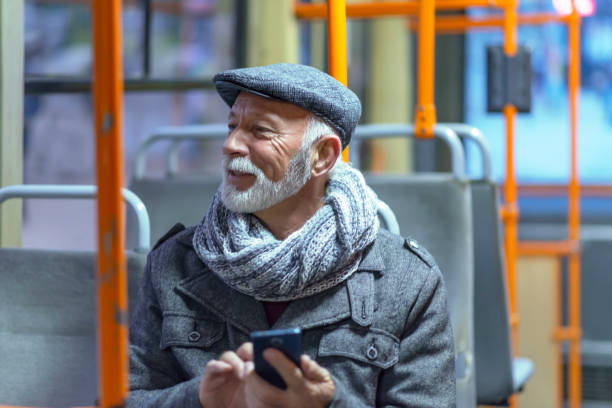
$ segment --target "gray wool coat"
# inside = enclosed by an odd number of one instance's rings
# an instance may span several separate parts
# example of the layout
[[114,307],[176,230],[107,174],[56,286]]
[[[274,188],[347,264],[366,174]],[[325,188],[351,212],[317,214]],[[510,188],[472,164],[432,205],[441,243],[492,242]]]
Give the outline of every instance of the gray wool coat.
[[[381,229],[374,244],[369,247],[357,271],[344,283],[317,295],[292,301],[272,328],[302,327],[303,333],[303,351],[330,371],[336,386],[332,407],[455,407],[455,384],[453,338],[446,303],[446,293],[441,274],[430,254],[414,243]],[[130,388],[128,407],[199,407],[198,390],[205,364],[227,350],[234,350],[249,339],[249,332],[270,329],[262,303],[228,287],[200,261],[192,246],[193,226],[168,238],[150,253],[136,309],[132,315],[130,327]]]

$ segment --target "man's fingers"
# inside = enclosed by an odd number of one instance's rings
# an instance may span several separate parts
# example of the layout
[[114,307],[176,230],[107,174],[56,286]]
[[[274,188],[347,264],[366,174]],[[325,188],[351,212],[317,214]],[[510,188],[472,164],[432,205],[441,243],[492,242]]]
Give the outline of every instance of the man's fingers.
[[253,344],[250,342],[246,342],[241,345],[236,352],[237,355],[244,361],[253,361]]
[[211,360],[206,364],[204,372],[204,376],[201,385],[202,390],[210,392],[214,390],[225,382],[228,378],[228,377],[233,375],[233,367],[230,365],[224,362],[216,360]]
[[251,400],[251,402],[257,401],[264,406],[269,406],[274,405],[283,406],[283,402],[286,398],[286,392],[275,386],[272,385],[262,378],[254,371],[252,363],[246,363],[248,373],[245,377],[245,396],[247,400]]
[[216,374],[227,373],[233,371],[233,367],[225,362],[217,360],[210,360],[205,367],[205,371],[204,375],[212,375]]
[[304,377],[310,380],[316,380],[317,374],[317,372],[316,367],[314,367],[312,359],[308,356],[306,355],[302,355],[300,361],[300,366],[302,370]]
[[242,359],[235,353],[231,351],[227,351],[222,354],[220,360],[221,361],[231,366],[235,375],[242,380],[244,369],[244,363]]
[[311,381],[318,382],[323,382],[328,381],[331,377],[328,370],[324,368],[319,365],[307,355],[302,355],[300,363],[304,377]]
[[263,358],[276,370],[283,379],[289,388],[293,388],[302,384],[304,379],[301,370],[279,350],[273,348],[269,348],[263,351]]
[[251,361],[246,361],[244,365],[244,378],[249,375],[253,370],[254,372],[254,363]]

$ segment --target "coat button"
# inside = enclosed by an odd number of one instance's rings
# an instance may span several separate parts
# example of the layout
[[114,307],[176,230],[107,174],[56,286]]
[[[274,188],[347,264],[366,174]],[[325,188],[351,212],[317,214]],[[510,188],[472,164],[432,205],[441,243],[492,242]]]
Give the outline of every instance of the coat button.
[[378,356],[378,351],[375,345],[373,344],[371,345],[370,345],[366,353],[366,355],[369,360],[376,360],[376,359]]
[[190,342],[197,342],[200,338],[201,337],[200,333],[196,331],[193,331],[189,333],[188,338]]

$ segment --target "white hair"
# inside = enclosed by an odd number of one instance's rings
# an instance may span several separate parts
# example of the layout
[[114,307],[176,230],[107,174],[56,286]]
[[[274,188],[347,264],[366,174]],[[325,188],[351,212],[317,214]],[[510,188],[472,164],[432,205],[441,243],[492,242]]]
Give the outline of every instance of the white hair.
[[[314,114],[310,114],[307,124],[302,143],[302,150],[308,150],[308,152],[312,152],[312,147],[318,140],[324,136],[332,134],[336,136],[341,140],[339,132],[333,128],[324,121]],[[343,163],[341,151],[337,157],[334,166],[330,170],[329,175],[334,174],[339,164]]]
[[334,135],[340,138],[338,132],[329,125],[323,120],[314,114],[310,114],[307,120],[306,129],[305,129],[301,149],[311,148],[318,140],[324,136],[329,135]]

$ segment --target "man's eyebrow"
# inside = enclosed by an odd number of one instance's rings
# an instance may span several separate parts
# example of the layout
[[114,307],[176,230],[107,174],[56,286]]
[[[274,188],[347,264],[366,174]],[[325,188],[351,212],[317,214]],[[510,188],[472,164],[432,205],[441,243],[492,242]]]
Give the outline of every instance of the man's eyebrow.
[[[256,117],[254,119],[259,123],[271,128],[269,129],[276,132],[280,130],[279,129],[280,125],[276,114],[269,112],[261,111],[263,112],[258,112],[252,114]],[[234,111],[230,111],[228,115],[228,121],[238,116]]]
[[265,122],[274,127],[279,127],[280,123],[280,119],[278,114],[273,112],[262,112],[258,114],[257,120]]

